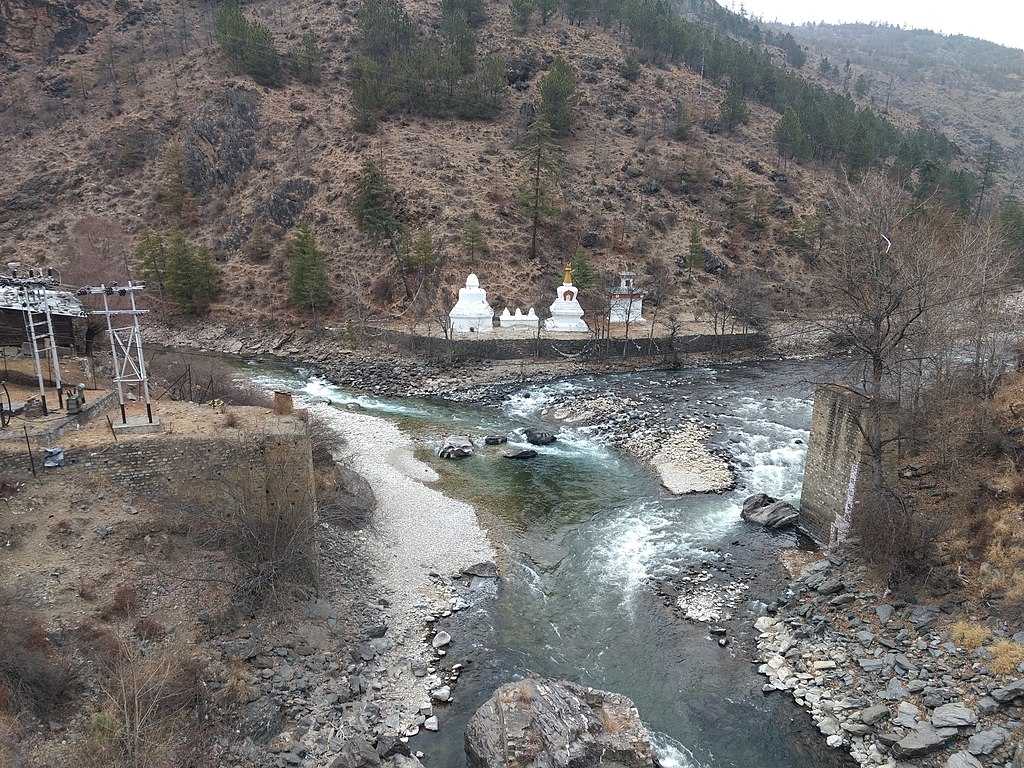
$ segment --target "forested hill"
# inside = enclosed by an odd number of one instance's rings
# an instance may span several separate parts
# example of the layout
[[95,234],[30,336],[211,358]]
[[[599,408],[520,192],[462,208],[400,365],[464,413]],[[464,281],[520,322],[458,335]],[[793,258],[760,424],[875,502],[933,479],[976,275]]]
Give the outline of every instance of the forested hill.
[[1004,182],[1019,189],[1024,168],[1024,51],[973,38],[877,24],[813,24],[798,26],[765,26],[777,33],[788,33],[807,48],[810,60],[807,69],[826,83],[886,112],[901,112],[944,132],[976,166],[983,166],[994,139]]
[[255,0],[249,3],[132,0],[0,0],[0,131],[7,149],[0,184],[0,257],[63,264],[71,281],[123,277],[127,267],[156,283],[173,311],[272,324],[308,320],[314,314],[342,319],[427,317],[450,300],[470,269],[478,273],[496,305],[546,306],[562,263],[572,258],[582,279],[596,286],[627,262],[639,269],[662,315],[724,305],[755,324],[768,310],[785,311],[814,300],[805,281],[820,243],[822,203],[831,188],[883,165],[923,199],[936,199],[965,216],[997,204],[983,171],[954,140],[962,126],[943,127],[892,106],[823,69],[797,39],[803,30],[768,30],[707,0],[690,0],[678,6],[659,0]]

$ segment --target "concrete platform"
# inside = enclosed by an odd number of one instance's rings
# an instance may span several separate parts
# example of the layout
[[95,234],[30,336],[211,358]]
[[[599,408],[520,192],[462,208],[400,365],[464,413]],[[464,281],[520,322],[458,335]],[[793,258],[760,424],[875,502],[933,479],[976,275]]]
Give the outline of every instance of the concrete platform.
[[147,434],[162,433],[164,429],[162,424],[158,418],[155,418],[151,424],[143,414],[138,416],[129,416],[126,423],[123,423],[118,420],[113,420],[113,430],[115,434]]

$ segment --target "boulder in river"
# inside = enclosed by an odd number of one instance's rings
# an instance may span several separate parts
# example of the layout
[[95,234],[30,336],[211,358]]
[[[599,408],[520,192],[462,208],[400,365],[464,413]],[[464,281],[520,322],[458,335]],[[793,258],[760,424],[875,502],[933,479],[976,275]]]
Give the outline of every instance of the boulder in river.
[[528,442],[533,445],[548,445],[556,441],[556,436],[552,433],[540,430],[527,429],[525,435]]
[[795,523],[799,517],[799,511],[789,503],[776,500],[766,494],[761,493],[748,497],[744,502],[741,514],[742,519],[772,529],[780,529]]
[[656,766],[650,737],[632,701],[624,696],[581,686],[567,681],[528,678],[501,686],[474,714],[466,728],[465,743],[469,768],[652,768]]
[[438,456],[447,459],[454,459],[467,457],[473,455],[473,445],[471,439],[465,436],[448,436],[438,451]]
[[511,450],[507,451],[503,454],[504,458],[522,460],[535,458],[538,456],[538,452],[533,449],[519,449],[515,450]]
[[507,443],[507,436],[503,435],[489,435],[484,438],[485,444],[491,446],[497,445],[501,445]]

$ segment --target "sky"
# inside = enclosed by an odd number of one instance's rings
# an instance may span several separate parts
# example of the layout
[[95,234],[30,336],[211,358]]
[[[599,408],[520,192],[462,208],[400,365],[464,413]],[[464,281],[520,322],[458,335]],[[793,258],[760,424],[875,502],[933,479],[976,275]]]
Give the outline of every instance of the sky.
[[[807,21],[844,22],[881,22],[931,30],[948,34],[960,34],[976,37],[1016,48],[1024,49],[1024,0],[884,0],[742,0],[743,6],[749,14],[771,21],[800,24]],[[723,5],[739,11],[741,0],[724,0]]]

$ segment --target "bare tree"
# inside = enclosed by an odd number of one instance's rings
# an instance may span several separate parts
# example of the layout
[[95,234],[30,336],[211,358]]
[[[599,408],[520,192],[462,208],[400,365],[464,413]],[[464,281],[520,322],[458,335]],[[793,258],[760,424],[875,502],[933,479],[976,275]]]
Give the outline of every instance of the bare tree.
[[972,227],[926,201],[915,201],[901,186],[874,172],[858,186],[848,185],[832,191],[831,214],[826,224],[826,245],[812,292],[819,298],[821,309],[811,321],[848,349],[860,372],[835,381],[860,401],[864,417],[861,424],[870,474],[868,507],[871,530],[887,539],[878,543],[890,565],[904,557],[908,547],[934,539],[936,520],[928,530],[915,518],[910,499],[900,492],[891,471],[894,451],[906,437],[900,430],[908,387],[911,397],[909,412],[921,410],[924,394],[947,388],[965,374],[975,382],[990,378],[993,356],[989,330],[1008,268],[991,226]]

